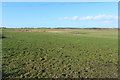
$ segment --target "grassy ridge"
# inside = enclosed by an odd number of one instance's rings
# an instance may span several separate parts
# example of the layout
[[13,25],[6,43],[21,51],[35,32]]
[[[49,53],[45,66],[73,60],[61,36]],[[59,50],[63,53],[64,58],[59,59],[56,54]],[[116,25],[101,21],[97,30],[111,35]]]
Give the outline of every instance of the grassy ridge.
[[[106,78],[106,77],[111,78],[116,78],[117,76],[117,71],[118,49],[117,30],[95,30],[75,29],[65,29],[63,30],[70,31],[77,31],[81,33],[79,34],[60,33],[40,32],[17,32],[10,30],[12,29],[5,30],[7,29],[3,30],[3,35],[7,37],[3,39],[3,67],[3,77],[11,77],[16,78],[14,77],[23,78],[29,78],[27,77],[34,78],[45,78],[43,77],[49,78],[60,77],[58,78],[72,77],[79,78],[84,77],[95,78],[99,77]],[[56,30],[54,29],[48,29],[51,30]]]

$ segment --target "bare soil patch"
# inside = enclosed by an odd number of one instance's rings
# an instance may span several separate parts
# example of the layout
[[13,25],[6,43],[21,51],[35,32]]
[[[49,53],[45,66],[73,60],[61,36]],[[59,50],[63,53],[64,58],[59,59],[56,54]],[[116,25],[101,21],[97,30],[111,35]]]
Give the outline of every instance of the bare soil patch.
[[79,32],[67,31],[52,31],[40,30],[14,30],[14,31],[27,32],[45,32],[58,33],[67,33],[78,34]]

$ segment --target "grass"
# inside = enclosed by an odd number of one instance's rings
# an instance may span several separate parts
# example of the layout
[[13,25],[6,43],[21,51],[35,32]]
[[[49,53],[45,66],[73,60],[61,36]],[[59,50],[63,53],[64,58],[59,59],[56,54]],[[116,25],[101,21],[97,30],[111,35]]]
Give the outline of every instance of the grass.
[[[80,35],[73,34],[67,33],[60,33],[40,32],[21,32],[13,31],[13,29],[3,29],[3,35],[7,37],[1,40],[3,45],[2,48],[2,55],[3,65],[2,63],[3,69],[3,78],[58,78],[72,78],[70,77],[79,78],[87,78],[85,77],[92,78],[117,78],[118,76],[117,69],[118,71],[118,63],[117,65],[118,59],[118,35],[117,30],[112,29],[98,30],[78,29],[57,29],[57,32],[58,30],[65,31],[75,31],[80,32]],[[53,30],[55,31],[56,29],[43,29],[46,30]]]

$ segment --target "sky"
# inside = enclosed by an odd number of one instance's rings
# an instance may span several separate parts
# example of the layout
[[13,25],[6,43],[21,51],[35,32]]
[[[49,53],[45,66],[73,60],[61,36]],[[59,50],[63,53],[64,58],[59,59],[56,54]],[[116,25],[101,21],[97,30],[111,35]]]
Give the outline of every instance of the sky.
[[50,28],[62,27],[64,28],[68,27],[77,28],[94,28],[92,27],[101,28],[117,28],[118,26],[118,3],[116,2],[2,2],[2,26],[4,26],[8,28],[21,28],[25,27],[34,28],[39,28],[43,27]]
[[0,0],[3,2],[118,2],[120,0]]

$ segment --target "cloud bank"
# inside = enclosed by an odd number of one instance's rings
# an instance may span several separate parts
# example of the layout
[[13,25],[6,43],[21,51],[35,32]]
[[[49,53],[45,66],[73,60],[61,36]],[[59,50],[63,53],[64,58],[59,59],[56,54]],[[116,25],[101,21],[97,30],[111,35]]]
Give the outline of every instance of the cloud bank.
[[80,21],[94,21],[107,22],[117,22],[118,21],[118,17],[116,16],[109,15],[101,14],[103,15],[91,16],[79,17],[80,16],[67,17],[60,18],[60,20],[68,20],[77,21],[75,20]]

